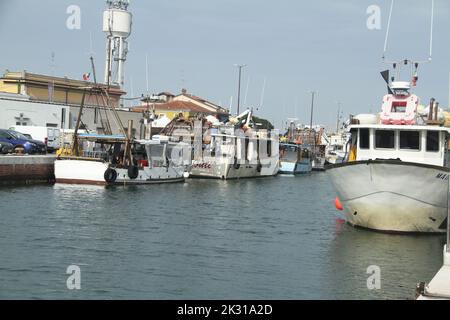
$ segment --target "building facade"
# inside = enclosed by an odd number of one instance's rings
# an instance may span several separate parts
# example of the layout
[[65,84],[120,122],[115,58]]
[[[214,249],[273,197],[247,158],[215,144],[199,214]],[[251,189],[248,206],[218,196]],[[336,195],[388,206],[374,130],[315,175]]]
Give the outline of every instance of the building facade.
[[6,129],[19,125],[52,127],[66,129],[75,129],[83,95],[85,91],[85,106],[82,117],[82,127],[103,134],[109,127],[114,135],[121,132],[108,106],[114,106],[124,127],[128,127],[128,121],[132,119],[135,136],[140,139],[143,125],[143,114],[122,109],[119,109],[122,95],[126,93],[117,87],[107,87],[99,84],[96,89],[91,89],[96,85],[90,82],[32,74],[24,72],[19,73],[7,72],[0,80],[0,128]]

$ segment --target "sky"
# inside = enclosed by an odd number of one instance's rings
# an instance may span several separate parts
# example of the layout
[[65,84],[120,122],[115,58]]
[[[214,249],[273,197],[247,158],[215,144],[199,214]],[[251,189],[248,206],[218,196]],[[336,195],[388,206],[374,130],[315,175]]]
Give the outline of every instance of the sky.
[[[238,80],[237,64],[247,64],[243,70],[241,88],[241,112],[244,107],[253,107],[257,116],[266,118],[281,129],[288,118],[298,118],[302,123],[310,124],[311,91],[317,92],[314,108],[314,122],[335,129],[339,101],[345,119],[350,114],[379,112],[386,87],[379,73],[389,67],[382,62],[382,58],[391,0],[316,0],[312,1],[286,0],[269,1],[251,0],[131,0],[129,9],[133,14],[132,34],[129,39],[130,49],[125,68],[125,91],[136,97],[147,92],[146,69],[146,56],[148,60],[149,93],[168,91],[177,94],[183,89],[228,108],[232,99],[232,112],[236,112]],[[106,39],[102,31],[102,14],[107,4],[102,0],[0,0],[0,70],[25,71],[81,79],[83,74],[90,71],[90,52],[94,54],[98,78],[103,79]],[[386,55],[387,60],[427,60],[429,55],[431,12],[431,0],[395,0]],[[445,106],[449,103],[450,42],[447,35],[450,30],[450,0],[435,0],[432,62],[420,64],[418,86],[415,91],[426,105],[432,96]],[[66,22],[69,17],[66,9],[71,5],[78,5],[81,11],[80,29],[67,29]],[[380,7],[380,29],[371,30],[367,27],[368,7],[373,5]]]

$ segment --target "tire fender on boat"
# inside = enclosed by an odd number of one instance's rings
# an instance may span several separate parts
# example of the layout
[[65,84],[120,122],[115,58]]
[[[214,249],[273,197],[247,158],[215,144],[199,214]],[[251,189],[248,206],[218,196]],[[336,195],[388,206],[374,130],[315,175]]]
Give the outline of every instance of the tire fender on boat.
[[233,165],[234,169],[238,170],[240,167],[240,162],[239,164],[236,156],[234,159],[234,163]]
[[139,174],[139,168],[137,166],[133,165],[128,168],[128,175],[131,180],[132,178],[132,180],[137,178]]
[[107,183],[114,183],[116,181],[117,177],[117,171],[111,168],[108,168],[105,172],[104,174],[104,178]]

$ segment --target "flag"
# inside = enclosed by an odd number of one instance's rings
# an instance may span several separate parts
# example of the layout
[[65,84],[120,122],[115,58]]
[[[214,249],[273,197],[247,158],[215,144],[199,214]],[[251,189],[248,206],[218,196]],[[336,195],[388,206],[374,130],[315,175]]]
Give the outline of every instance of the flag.
[[90,77],[90,73],[86,73],[84,74],[83,75],[83,79],[84,81],[88,81]]

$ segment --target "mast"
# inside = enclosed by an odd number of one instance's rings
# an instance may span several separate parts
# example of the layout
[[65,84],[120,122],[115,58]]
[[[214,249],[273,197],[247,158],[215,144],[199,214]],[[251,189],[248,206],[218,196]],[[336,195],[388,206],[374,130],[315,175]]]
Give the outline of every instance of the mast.
[[83,92],[82,99],[80,107],[76,124],[75,129],[73,136],[72,151],[73,151],[75,156],[79,156],[78,134],[78,131],[81,121],[82,114],[85,102],[86,93],[86,89],[84,89]]

